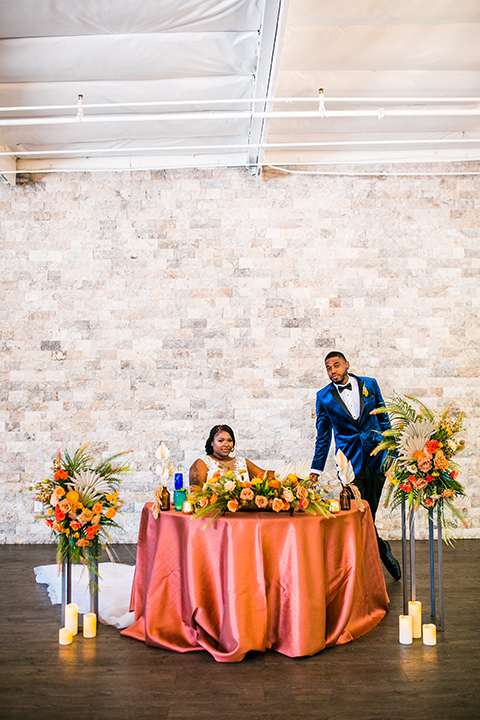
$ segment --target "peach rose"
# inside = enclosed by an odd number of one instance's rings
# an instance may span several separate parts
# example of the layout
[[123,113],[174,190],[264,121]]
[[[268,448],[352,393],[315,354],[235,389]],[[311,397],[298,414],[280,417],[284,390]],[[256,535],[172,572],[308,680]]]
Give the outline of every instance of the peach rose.
[[227,509],[231,512],[236,512],[237,508],[238,510],[239,503],[237,499],[232,499],[234,500],[230,500],[227,504]]
[[450,497],[454,496],[455,492],[453,491],[455,490],[447,489],[442,492],[443,497]]
[[284,509],[284,505],[283,501],[279,498],[275,498],[272,503],[272,508],[275,512],[279,512]]
[[427,486],[428,482],[426,479],[420,478],[413,478],[413,480],[411,480],[412,485],[418,490],[420,490]]
[[96,502],[93,507],[92,510],[94,514],[98,514],[102,513],[103,509],[103,504],[100,502]]
[[308,491],[305,487],[301,485],[297,487],[296,492],[298,498],[302,500],[304,500],[308,499]]
[[264,496],[259,495],[255,497],[255,504],[260,508],[266,508],[268,505],[268,498]]
[[432,467],[432,463],[430,459],[426,455],[422,458],[418,460],[418,468],[423,472],[427,472]]
[[70,502],[66,499],[62,499],[58,504],[58,506],[62,512],[66,513],[66,514],[70,512],[71,508]]
[[54,491],[51,496],[49,501],[52,506],[55,507],[58,503],[58,497]]
[[226,481],[224,487],[225,492],[231,492],[235,489],[236,485],[235,481],[231,480]]
[[99,514],[94,515],[91,522],[92,522],[93,525],[97,525],[100,522],[101,516],[100,512]]
[[285,488],[282,494],[282,498],[289,503],[293,502],[294,501],[294,497],[293,493],[290,489],[286,488]]
[[80,539],[76,541],[76,546],[80,547],[84,547],[92,545],[91,544],[88,540],[81,538]]
[[253,499],[254,497],[254,493],[251,488],[250,488],[244,487],[246,488],[243,488],[240,494],[240,496],[241,500],[245,501],[249,501]]
[[86,508],[84,508],[78,519],[82,524],[91,521],[93,517],[93,513],[90,509]]

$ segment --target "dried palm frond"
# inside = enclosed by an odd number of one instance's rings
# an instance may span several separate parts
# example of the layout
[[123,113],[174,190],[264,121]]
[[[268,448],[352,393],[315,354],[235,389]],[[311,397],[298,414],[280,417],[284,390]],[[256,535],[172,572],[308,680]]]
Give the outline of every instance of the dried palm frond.
[[311,467],[311,461],[307,460],[302,461],[285,463],[278,468],[275,473],[276,478],[281,482],[290,474],[294,475],[300,479],[304,479],[309,476]]
[[94,470],[86,469],[75,473],[71,481],[67,483],[70,488],[78,492],[81,503],[89,502],[94,502],[103,495],[112,494],[113,492],[111,485],[101,476]]
[[409,461],[413,460],[415,452],[424,450],[426,443],[436,431],[436,422],[429,420],[415,420],[408,426],[403,431],[398,441],[398,453],[400,461]]

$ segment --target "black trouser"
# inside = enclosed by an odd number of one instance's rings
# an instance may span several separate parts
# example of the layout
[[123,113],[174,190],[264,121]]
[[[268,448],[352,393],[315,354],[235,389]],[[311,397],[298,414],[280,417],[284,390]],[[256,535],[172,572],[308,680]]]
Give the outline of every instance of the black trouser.
[[[385,479],[384,474],[375,474],[364,460],[361,471],[356,475],[354,483],[358,488],[363,499],[367,501],[370,507],[373,520],[375,522],[376,511],[379,503]],[[375,527],[380,557],[382,558],[387,554],[387,548],[385,543],[379,536]]]

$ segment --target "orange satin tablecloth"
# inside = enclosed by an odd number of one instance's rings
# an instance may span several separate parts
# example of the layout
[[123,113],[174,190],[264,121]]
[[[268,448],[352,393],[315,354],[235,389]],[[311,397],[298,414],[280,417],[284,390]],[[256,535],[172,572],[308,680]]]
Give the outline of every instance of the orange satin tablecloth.
[[388,598],[378,552],[374,527],[368,505],[365,514],[353,509],[330,518],[301,514],[241,512],[226,515],[205,527],[205,521],[173,511],[162,512],[156,521],[151,513],[152,503],[146,503],[142,513],[131,605],[136,622],[121,633],[161,648],[182,652],[206,650],[219,662],[241,661],[248,651],[272,649],[290,657],[313,655],[326,647],[346,643],[366,633],[379,623],[388,609]]

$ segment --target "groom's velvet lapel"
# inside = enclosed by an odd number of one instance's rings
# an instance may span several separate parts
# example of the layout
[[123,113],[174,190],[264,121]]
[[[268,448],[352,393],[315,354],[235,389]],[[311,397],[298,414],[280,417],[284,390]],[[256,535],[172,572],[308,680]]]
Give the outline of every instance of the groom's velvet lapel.
[[358,384],[359,388],[360,400],[360,414],[358,419],[360,420],[362,416],[364,408],[364,396],[363,392],[364,384],[364,380],[357,377]]
[[335,401],[342,407],[349,417],[353,419],[353,417],[341,397],[341,395],[333,383],[332,383],[329,389],[332,396]]

